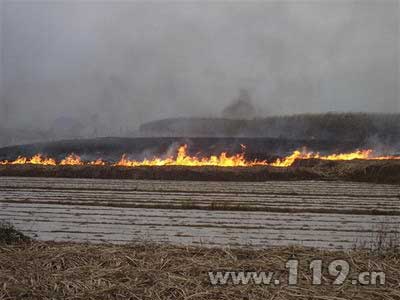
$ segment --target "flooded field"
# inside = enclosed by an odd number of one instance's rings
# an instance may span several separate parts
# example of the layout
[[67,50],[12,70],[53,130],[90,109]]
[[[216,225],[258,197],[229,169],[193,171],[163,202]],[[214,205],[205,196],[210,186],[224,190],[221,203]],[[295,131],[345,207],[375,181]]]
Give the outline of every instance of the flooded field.
[[105,242],[120,243],[146,241],[180,244],[198,244],[208,246],[248,246],[259,247],[297,245],[334,249],[371,245],[382,232],[395,233],[400,223],[400,186],[365,183],[314,181],[230,182],[216,182],[81,179],[0,177],[0,220],[9,221],[25,233],[40,240]]

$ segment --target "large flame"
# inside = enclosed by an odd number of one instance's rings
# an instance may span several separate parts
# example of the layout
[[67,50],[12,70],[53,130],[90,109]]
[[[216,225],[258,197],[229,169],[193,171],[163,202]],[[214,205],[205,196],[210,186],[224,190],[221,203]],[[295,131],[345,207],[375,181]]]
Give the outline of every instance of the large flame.
[[400,156],[376,156],[372,150],[359,150],[349,153],[342,153],[326,155],[305,151],[295,151],[290,155],[272,162],[253,160],[246,160],[244,153],[246,146],[241,144],[242,152],[231,156],[225,152],[207,157],[190,156],[187,152],[187,145],[183,145],[178,148],[176,156],[172,156],[165,158],[156,157],[151,159],[145,159],[141,161],[131,160],[124,154],[118,162],[114,163],[110,163],[106,162],[101,159],[97,159],[93,161],[84,161],[77,155],[72,153],[57,163],[56,159],[45,157],[41,154],[37,154],[30,158],[19,156],[15,161],[0,161],[0,165],[30,164],[47,165],[86,165],[103,166],[105,165],[131,167],[146,166],[188,166],[192,167],[201,166],[238,167],[264,166],[283,167],[291,167],[296,160],[307,159],[315,159],[336,161],[341,160],[352,160],[356,159],[371,160],[400,160]]
[[29,159],[25,157],[21,156],[20,156],[15,160],[10,162],[6,160],[7,161],[0,161],[0,164],[29,164],[48,165],[56,165],[56,161],[52,158],[45,158],[40,154],[36,154]]
[[247,161],[244,156],[244,153],[237,154],[230,157],[226,152],[222,152],[218,157],[213,155],[209,157],[200,158],[195,156],[189,156],[187,153],[187,145],[179,146],[178,152],[176,158],[170,157],[164,159],[158,158],[154,158],[150,160],[146,159],[142,161],[131,160],[127,159],[126,155],[123,155],[120,161],[114,165],[119,166],[210,166],[231,167],[263,165],[267,165],[267,161]]
[[61,159],[60,165],[83,165],[84,163],[79,156],[73,153],[69,155],[62,160]]

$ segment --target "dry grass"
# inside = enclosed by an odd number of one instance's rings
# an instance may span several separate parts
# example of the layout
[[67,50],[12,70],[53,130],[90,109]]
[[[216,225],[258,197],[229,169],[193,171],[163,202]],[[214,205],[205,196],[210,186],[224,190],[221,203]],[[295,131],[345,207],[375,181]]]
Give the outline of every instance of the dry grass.
[[[320,251],[302,248],[276,248],[265,250],[228,250],[143,244],[119,246],[115,245],[96,245],[46,242],[31,242],[33,243],[0,246],[0,299],[223,299],[271,299],[280,300],[301,299],[348,300],[367,299],[400,299],[400,256],[399,252],[383,255],[374,254],[364,251],[340,252]],[[329,285],[333,278],[326,274],[323,286],[312,286],[307,264],[314,258],[321,258],[327,263],[335,259],[344,259],[350,262],[352,277],[356,272],[381,270],[386,272],[386,285],[380,287],[354,286],[350,283],[340,286]],[[301,262],[299,275],[300,285],[296,287],[283,285],[279,287],[273,287],[250,284],[246,285],[210,286],[207,271],[228,270],[276,271],[283,282],[287,275],[287,271],[284,267],[285,261],[290,258],[298,258]]]

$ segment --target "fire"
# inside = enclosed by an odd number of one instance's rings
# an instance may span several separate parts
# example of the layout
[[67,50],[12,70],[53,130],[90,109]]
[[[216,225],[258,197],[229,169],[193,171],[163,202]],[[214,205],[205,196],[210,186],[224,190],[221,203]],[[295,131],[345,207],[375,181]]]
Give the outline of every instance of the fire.
[[54,159],[50,158],[44,158],[41,154],[37,154],[33,156],[30,159],[22,156],[18,156],[18,157],[16,160],[12,161],[4,161],[0,162],[0,164],[25,164],[29,164],[48,165],[56,165],[56,161]]
[[29,163],[33,164],[50,165],[56,165],[56,161],[52,158],[43,158],[41,154],[36,154],[30,159]]
[[105,166],[105,165],[129,167],[148,166],[188,166],[192,167],[203,166],[234,167],[269,166],[278,167],[291,167],[296,160],[315,159],[336,161],[340,160],[344,161],[357,159],[370,160],[400,160],[400,156],[379,156],[374,154],[373,150],[359,150],[348,153],[339,153],[327,155],[321,155],[318,153],[297,150],[285,157],[271,162],[246,159],[244,153],[246,146],[241,144],[242,153],[229,156],[227,152],[223,152],[218,155],[212,155],[208,157],[189,156],[187,149],[187,145],[183,145],[178,148],[176,155],[164,158],[156,157],[149,159],[145,159],[141,161],[131,160],[124,154],[118,162],[114,163],[106,162],[101,159],[97,159],[92,161],[82,161],[79,155],[73,154],[68,155],[58,163],[54,158],[45,157],[41,154],[37,154],[29,158],[20,156],[13,161],[4,160],[0,161],[0,165],[34,164],[37,165],[82,165]]
[[82,162],[80,157],[78,156],[73,153],[69,155],[65,158],[66,159],[61,160],[60,165],[82,165],[85,163],[83,162]]
[[344,153],[334,154],[323,156],[318,153],[306,152],[301,152],[297,150],[290,155],[282,159],[278,159],[274,162],[270,164],[271,166],[282,167],[288,167],[292,165],[297,159],[318,159],[323,160],[338,161],[342,160],[342,161],[358,159],[371,160],[378,159],[376,160],[383,159],[400,159],[400,157],[391,156],[381,157],[373,155],[373,151],[369,149],[370,150],[358,150],[354,152],[348,153]]
[[296,150],[291,155],[281,159],[278,158],[275,162],[274,162],[269,165],[276,167],[288,167],[292,165],[297,159],[311,159],[313,154],[309,153],[301,153],[300,151]]
[[374,158],[373,153],[373,151],[369,149],[370,150],[359,150],[351,153],[339,154],[334,154],[326,156],[314,157],[323,160],[345,160],[364,159],[379,159],[379,157]]
[[26,164],[28,160],[26,157],[22,157],[20,156],[15,160],[10,163],[13,164]]
[[91,165],[106,165],[106,161],[105,163],[102,159],[97,159],[97,160],[89,162],[88,164]]
[[267,161],[247,161],[244,156],[244,153],[229,156],[226,152],[222,152],[219,156],[213,155],[209,157],[200,158],[195,156],[189,156],[187,153],[187,144],[179,147],[176,158],[170,157],[164,159],[158,158],[154,158],[151,160],[145,159],[142,161],[131,160],[127,159],[126,155],[123,155],[120,161],[114,165],[119,166],[187,166],[209,166],[232,167],[243,167],[248,166],[263,165],[267,165]]

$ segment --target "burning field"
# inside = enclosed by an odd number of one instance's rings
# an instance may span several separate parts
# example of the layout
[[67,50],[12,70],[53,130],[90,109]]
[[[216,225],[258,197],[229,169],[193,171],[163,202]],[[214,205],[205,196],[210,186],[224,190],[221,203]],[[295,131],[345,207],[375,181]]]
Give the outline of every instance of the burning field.
[[116,161],[105,160],[100,157],[90,160],[85,160],[73,153],[68,155],[64,158],[58,159],[38,153],[30,157],[19,156],[15,159],[0,161],[0,175],[7,176],[33,176],[58,177],[156,179],[197,180],[261,181],[266,180],[315,179],[368,181],[386,183],[400,183],[400,155],[380,155],[370,149],[358,150],[352,152],[323,154],[302,149],[293,151],[290,155],[269,160],[263,159],[246,159],[246,145],[240,144],[242,151],[233,155],[223,151],[216,155],[205,156],[200,152],[195,155],[188,154],[188,147],[185,143],[177,148],[176,153],[171,155],[163,155],[139,160],[131,159],[129,155],[124,154]]
[[399,0],[387,1],[0,1],[0,300],[34,299],[41,300],[140,300],[400,300],[400,199]]
[[[239,151],[191,151],[187,144],[182,143],[166,154],[141,156],[122,154],[117,157],[81,153],[44,155],[48,151],[2,160],[0,164],[0,221],[15,226],[16,233],[0,234],[0,298],[19,299],[69,298],[74,299],[251,299],[398,299],[400,196],[400,155],[378,154],[371,149],[333,152],[308,151],[303,146],[282,156],[248,153],[249,146],[240,143]],[[273,269],[283,284],[274,286],[231,284],[213,287],[207,274],[211,270],[258,270]],[[324,275],[322,285],[311,285],[310,265],[316,258],[328,262],[340,259],[349,263],[351,270],[347,281],[341,286],[332,285],[335,275]],[[352,283],[361,271],[380,272],[386,275],[385,285],[363,286]],[[292,258],[300,260],[299,281],[295,287],[285,283],[288,273],[284,263]],[[12,237],[24,242],[1,246],[1,238],[8,242]]]
[[259,166],[288,167],[292,166],[296,160],[308,160],[312,159],[316,160],[333,161],[366,160],[400,160],[400,156],[392,155],[376,155],[372,149],[354,151],[349,153],[336,153],[325,155],[304,150],[301,151],[297,150],[290,155],[271,162],[264,160],[246,160],[245,153],[246,146],[241,143],[242,153],[230,155],[225,152],[207,157],[197,156],[190,156],[187,152],[188,147],[186,144],[180,146],[177,151],[176,156],[171,156],[164,158],[156,157],[149,159],[145,159],[141,161],[129,159],[125,153],[118,162],[110,162],[104,161],[100,158],[92,161],[84,161],[76,154],[70,154],[63,159],[57,162],[55,158],[46,157],[39,153],[29,158],[21,156],[14,160],[10,161],[6,160],[0,161],[0,165],[22,165],[26,164],[41,165],[101,165],[129,167],[176,166],[199,167],[211,166],[218,167],[250,167]]
[[[0,223],[13,224],[0,231],[0,299],[41,299],[48,298],[65,299],[251,299],[398,299],[400,196],[400,155],[381,154],[369,149],[349,151],[308,151],[306,147],[297,147],[280,156],[263,153],[244,143],[221,151],[191,150],[188,144],[180,143],[173,150],[143,157],[134,152],[119,153],[118,157],[97,152],[72,151],[66,146],[60,151],[41,151],[26,156],[20,151],[2,150],[8,153],[18,153],[16,157],[0,160]],[[284,284],[274,286],[230,284],[223,286],[212,286],[207,275],[210,270],[261,270],[272,269]],[[341,286],[332,285],[335,276],[324,274],[322,285],[311,285],[310,264],[317,258],[329,262],[340,259],[349,263],[351,270],[347,281]],[[387,277],[385,285],[365,286],[352,284],[360,271],[381,272]],[[284,262],[294,258],[300,260],[299,281],[295,287],[285,283],[288,273]],[[8,244],[11,239],[19,240],[17,244]]]

